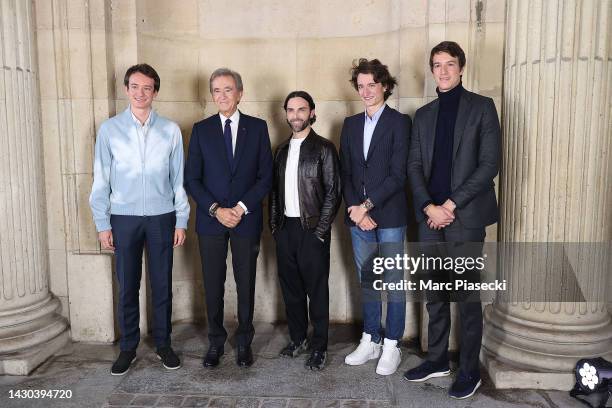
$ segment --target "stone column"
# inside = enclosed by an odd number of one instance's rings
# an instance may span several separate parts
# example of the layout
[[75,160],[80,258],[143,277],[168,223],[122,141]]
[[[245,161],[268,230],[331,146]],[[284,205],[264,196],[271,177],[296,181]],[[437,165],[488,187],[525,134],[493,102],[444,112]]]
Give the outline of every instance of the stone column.
[[[572,252],[590,250],[612,238],[612,222],[609,211],[612,201],[610,185],[612,150],[610,122],[612,87],[612,65],[610,61],[612,1],[535,1],[507,0],[503,103],[503,162],[500,180],[501,217],[498,237],[508,251],[510,242],[533,243],[558,242],[555,252],[566,256],[568,262],[559,262],[533,244],[531,255],[519,257],[506,254],[499,265],[501,274],[512,280],[509,297],[500,297],[485,310],[484,361],[496,388],[519,388],[570,389],[574,381],[573,369],[578,358],[596,356],[612,357],[612,326],[602,287],[609,272],[609,248],[595,253],[596,259],[576,263]],[[572,297],[555,297],[550,302],[538,295],[555,287],[558,277],[569,285],[565,295],[578,288],[590,302],[572,302]],[[567,276],[568,264],[573,275]]]
[[2,155],[0,162],[0,255],[0,374],[26,375],[68,342],[67,322],[57,313],[61,303],[48,290],[48,273],[47,236],[45,223],[44,184],[42,165],[42,140],[40,128],[40,101],[38,89],[36,55],[31,3],[27,1],[0,0],[1,39],[0,46],[0,63],[3,67],[0,83],[0,143]]

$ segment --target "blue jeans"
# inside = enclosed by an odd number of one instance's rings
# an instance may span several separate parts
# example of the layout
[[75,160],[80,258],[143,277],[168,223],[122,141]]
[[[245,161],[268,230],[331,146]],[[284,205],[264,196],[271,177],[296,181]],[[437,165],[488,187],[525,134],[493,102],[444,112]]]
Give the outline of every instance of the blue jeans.
[[[381,279],[385,282],[399,282],[403,279],[404,273],[403,269],[391,269],[385,270],[384,274],[374,274],[372,261],[374,257],[385,257],[395,258],[398,254],[403,257],[406,226],[392,228],[377,228],[371,231],[364,231],[357,227],[350,227],[355,264],[362,290],[362,301],[364,325],[364,332],[372,336],[372,341],[379,342],[381,338],[381,324],[382,312],[381,291],[373,288],[372,281]],[[406,305],[405,291],[395,291],[387,291],[387,311],[385,327],[385,337],[391,340],[401,340],[405,327]]]

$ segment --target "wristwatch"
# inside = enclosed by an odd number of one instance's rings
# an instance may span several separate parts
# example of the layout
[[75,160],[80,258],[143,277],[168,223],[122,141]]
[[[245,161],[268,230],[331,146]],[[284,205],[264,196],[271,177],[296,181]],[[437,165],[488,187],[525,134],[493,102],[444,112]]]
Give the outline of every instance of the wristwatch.
[[374,204],[372,202],[368,197],[360,206],[368,211],[374,208]]
[[218,203],[213,203],[209,209],[209,214],[211,217],[215,217],[216,213],[216,212],[220,206]]

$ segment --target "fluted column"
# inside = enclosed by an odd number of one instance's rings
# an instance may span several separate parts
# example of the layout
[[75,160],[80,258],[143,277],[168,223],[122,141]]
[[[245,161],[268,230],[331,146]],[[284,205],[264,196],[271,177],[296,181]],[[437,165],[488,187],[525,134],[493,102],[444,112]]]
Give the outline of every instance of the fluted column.
[[[612,65],[610,61],[612,2],[608,0],[588,1],[535,1],[507,0],[503,103],[503,163],[500,181],[501,216],[499,238],[503,242],[498,272],[511,281],[510,292],[501,295],[485,311],[484,361],[497,388],[569,389],[574,384],[573,369],[578,358],[596,356],[612,357],[612,323],[606,305],[605,285],[610,265],[609,241],[612,237],[612,221],[608,215],[612,200],[610,185],[612,150],[610,121],[612,89]],[[518,250],[513,242],[554,244],[525,244]]]
[[34,32],[31,3],[27,1],[13,0],[0,0],[1,39],[0,46],[0,63],[3,67],[0,85],[0,198],[0,374],[26,375],[68,341],[67,322],[57,313],[61,303],[50,294],[48,286],[49,263],[47,253],[47,239],[45,221],[44,183],[42,165],[42,141],[40,129],[40,113]]

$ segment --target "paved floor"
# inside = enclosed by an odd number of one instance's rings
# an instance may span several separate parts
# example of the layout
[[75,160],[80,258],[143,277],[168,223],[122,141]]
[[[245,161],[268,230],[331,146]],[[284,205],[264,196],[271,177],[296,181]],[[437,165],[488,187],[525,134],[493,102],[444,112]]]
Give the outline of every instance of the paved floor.
[[[173,344],[183,363],[183,367],[175,371],[165,370],[155,356],[152,344],[146,339],[139,348],[137,360],[126,375],[118,377],[109,375],[110,367],[118,352],[118,346],[82,344],[76,343],[42,365],[28,377],[0,376],[0,407],[113,407],[117,406],[196,407],[310,408],[337,407],[475,407],[567,407],[582,406],[565,392],[525,390],[495,390],[485,377],[483,386],[473,398],[461,402],[447,398],[447,390],[452,381],[451,377],[435,379],[421,383],[410,383],[402,380],[402,372],[422,361],[422,356],[415,348],[403,347],[401,369],[392,376],[385,377],[375,374],[375,361],[354,368],[343,364],[344,356],[353,349],[360,335],[355,327],[344,325],[331,326],[328,364],[322,372],[312,372],[304,368],[306,354],[294,359],[278,358],[278,352],[288,341],[286,327],[267,324],[257,324],[254,344],[255,364],[249,369],[238,368],[234,362],[234,352],[231,342],[226,347],[226,353],[217,369],[205,369],[201,363],[207,345],[203,329],[190,324],[182,324],[174,327]],[[48,390],[71,390],[71,399],[30,399],[10,398],[10,390]]]

